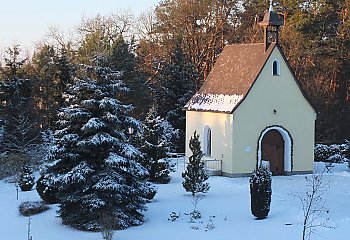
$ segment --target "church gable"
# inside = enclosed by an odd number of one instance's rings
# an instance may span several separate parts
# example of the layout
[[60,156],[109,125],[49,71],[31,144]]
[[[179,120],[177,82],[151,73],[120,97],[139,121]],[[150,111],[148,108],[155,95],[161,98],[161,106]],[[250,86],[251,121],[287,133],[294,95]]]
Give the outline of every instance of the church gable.
[[266,61],[259,74],[251,86],[240,105],[235,107],[234,112],[238,112],[241,107],[248,107],[253,114],[257,112],[257,109],[261,110],[264,109],[268,114],[276,110],[297,114],[308,113],[315,115],[314,109],[305,95],[299,83],[293,73],[282,51],[277,44]]
[[[315,111],[312,105],[302,89],[282,51],[283,50],[277,44],[266,61],[259,74],[253,83],[242,101],[242,105],[246,105],[245,102],[249,99],[249,104],[253,112],[255,108],[261,108],[277,106],[287,108],[283,111],[290,111],[295,112],[291,109],[294,108],[305,109],[315,115]],[[234,110],[235,112],[238,106],[236,106]]]

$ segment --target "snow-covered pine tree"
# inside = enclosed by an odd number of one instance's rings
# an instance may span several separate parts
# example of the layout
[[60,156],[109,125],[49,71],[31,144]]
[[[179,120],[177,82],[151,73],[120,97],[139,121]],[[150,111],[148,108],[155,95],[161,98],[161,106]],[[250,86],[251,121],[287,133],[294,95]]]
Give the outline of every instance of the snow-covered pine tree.
[[201,144],[199,140],[199,136],[195,131],[189,142],[189,147],[192,152],[192,156],[189,157],[189,162],[184,173],[181,174],[184,179],[185,180],[181,183],[187,192],[191,192],[193,197],[200,192],[204,193],[208,192],[209,188],[210,188],[209,183],[204,183],[209,177],[208,172],[204,168],[204,163],[202,159],[203,154],[201,150]]
[[156,183],[168,183],[170,180],[170,173],[173,169],[171,162],[167,158],[167,154],[171,148],[171,141],[176,134],[169,122],[158,116],[156,104],[153,104],[150,109],[145,120],[143,121],[142,126],[142,131],[140,135],[140,140],[141,144],[140,149],[143,153],[140,161],[143,166],[146,167],[150,175],[150,181]]
[[122,78],[123,82],[127,85],[130,90],[125,98],[125,102],[132,104],[135,108],[133,112],[134,116],[141,116],[145,117],[147,113],[147,106],[150,104],[149,91],[147,87],[147,79],[146,75],[139,71],[139,67],[136,62],[136,53],[135,55],[136,46],[135,42],[133,38],[129,40],[125,40],[121,33],[115,40],[111,48],[111,52],[110,56],[108,60],[109,64],[113,69],[117,69],[123,72]]
[[80,72],[84,76],[76,78],[74,83],[63,96],[66,106],[60,109],[58,119],[57,141],[51,152],[44,174],[48,184],[52,183],[57,190],[57,197],[60,205],[59,214],[63,223],[82,230],[99,230],[103,227],[100,219],[107,217],[113,220],[112,225],[113,229],[122,229],[134,225],[140,225],[144,220],[142,212],[145,208],[146,199],[141,196],[146,196],[150,188],[144,180],[148,177],[148,171],[135,160],[139,154],[139,150],[129,143],[126,131],[129,125],[137,127],[140,122],[129,116],[132,106],[124,104],[115,97],[127,90],[118,78],[118,74],[108,68],[81,66]]
[[23,166],[23,167],[18,180],[18,185],[22,191],[30,191],[34,185],[35,183],[35,177],[34,177],[32,168],[28,165]]

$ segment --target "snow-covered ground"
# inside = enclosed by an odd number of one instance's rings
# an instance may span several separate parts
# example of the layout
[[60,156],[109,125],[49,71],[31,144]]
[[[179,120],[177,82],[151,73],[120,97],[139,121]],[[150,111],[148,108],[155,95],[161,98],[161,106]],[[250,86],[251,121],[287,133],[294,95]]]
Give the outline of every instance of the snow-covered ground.
[[[273,177],[272,182],[273,193],[270,214],[266,220],[255,220],[250,211],[249,178],[210,177],[209,181],[211,188],[207,194],[200,200],[197,207],[202,212],[202,218],[191,223],[189,214],[194,208],[190,194],[186,193],[182,186],[181,172],[184,168],[180,166],[177,172],[173,173],[171,183],[164,185],[157,185],[159,190],[156,196],[148,206],[148,210],[145,214],[147,220],[143,225],[115,232],[114,239],[127,240],[177,240],[198,239],[202,240],[251,239],[267,240],[276,239],[290,240],[301,239],[302,225],[303,216],[301,202],[296,196],[305,192],[305,175]],[[329,182],[330,187],[324,196],[329,213],[323,217],[329,217],[329,224],[332,228],[319,228],[311,239],[325,240],[336,239],[336,240],[349,239],[350,215],[350,172],[346,164],[337,164],[331,173],[324,173],[324,182]],[[40,200],[35,190],[28,192],[19,192],[19,200],[16,200],[16,189],[14,185],[0,181],[0,233],[1,239],[23,240],[27,239],[28,217],[19,216],[18,206],[21,202],[29,200]],[[80,232],[60,224],[60,219],[54,216],[58,206],[53,205],[50,210],[40,214],[32,216],[30,234],[34,240],[98,240],[102,239],[101,233]],[[172,211],[180,216],[174,221],[168,220]],[[322,171],[324,167],[323,163],[316,164],[317,171]]]

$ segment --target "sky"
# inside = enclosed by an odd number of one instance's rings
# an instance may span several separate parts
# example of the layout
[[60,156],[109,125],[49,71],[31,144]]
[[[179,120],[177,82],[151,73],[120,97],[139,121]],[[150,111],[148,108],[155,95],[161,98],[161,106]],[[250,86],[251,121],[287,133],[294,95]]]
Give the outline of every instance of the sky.
[[2,59],[5,48],[12,46],[14,42],[20,45],[23,52],[33,50],[36,43],[42,41],[48,33],[50,27],[55,26],[62,31],[72,30],[81,23],[82,18],[94,17],[99,14],[104,15],[115,13],[119,11],[131,10],[136,16],[145,11],[152,9],[160,0],[0,0],[0,54]]

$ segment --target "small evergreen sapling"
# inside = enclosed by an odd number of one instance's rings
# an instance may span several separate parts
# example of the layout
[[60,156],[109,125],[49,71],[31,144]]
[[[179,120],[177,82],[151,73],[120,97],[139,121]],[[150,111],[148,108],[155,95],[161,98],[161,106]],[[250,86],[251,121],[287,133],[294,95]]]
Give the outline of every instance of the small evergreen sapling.
[[203,156],[201,149],[201,144],[199,140],[199,136],[195,131],[193,136],[191,138],[189,144],[190,149],[193,153],[189,159],[189,163],[184,173],[181,174],[184,179],[182,184],[186,191],[192,193],[192,196],[194,196],[198,193],[207,193],[210,187],[209,184],[204,182],[209,178],[209,175],[204,168],[204,162],[201,160]]
[[18,182],[18,186],[20,187],[22,191],[30,191],[34,185],[35,183],[35,178],[33,174],[33,172],[30,166],[29,165],[25,165],[24,167],[23,165],[22,171],[20,174]]
[[271,185],[272,176],[271,172],[268,167],[261,166],[251,174],[253,175],[250,178],[250,183],[251,205],[251,211],[254,216],[258,219],[265,219],[270,211],[270,207],[272,190]]

